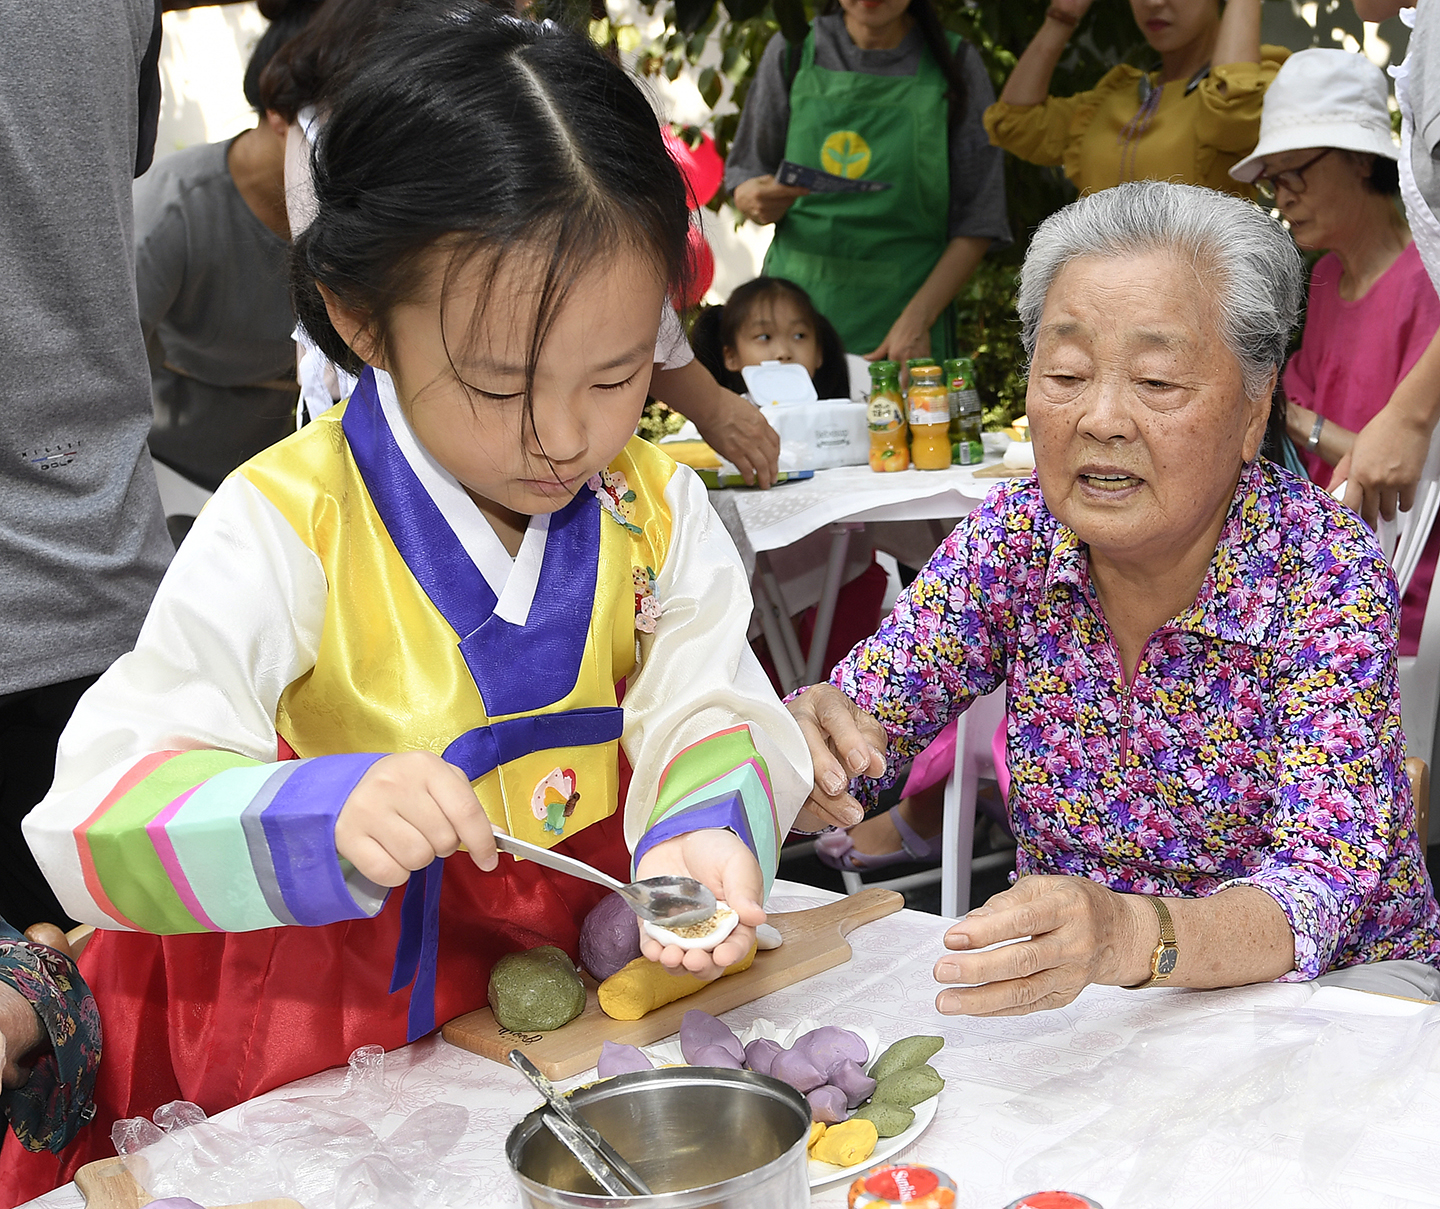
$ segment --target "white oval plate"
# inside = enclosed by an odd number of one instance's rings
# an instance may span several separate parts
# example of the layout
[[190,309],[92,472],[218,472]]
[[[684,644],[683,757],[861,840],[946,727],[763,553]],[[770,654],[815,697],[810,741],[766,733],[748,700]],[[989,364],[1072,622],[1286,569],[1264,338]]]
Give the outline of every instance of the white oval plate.
[[[917,1139],[934,1118],[939,1103],[936,1096],[914,1107],[915,1119],[907,1130],[892,1138],[880,1139],[873,1153],[861,1163],[845,1168],[810,1159],[808,1166],[810,1185],[813,1190],[851,1179],[898,1153]],[[761,1037],[774,1039],[787,1049],[805,1033],[820,1026],[821,1022],[809,1018],[788,1029],[782,1029],[767,1019],[758,1018],[738,1035],[743,1045]],[[678,1036],[664,1042],[643,1047],[643,1052],[658,1064],[684,1064]],[[860,1036],[869,1048],[872,1060],[883,1051],[877,1031],[867,1026],[849,1030]]]

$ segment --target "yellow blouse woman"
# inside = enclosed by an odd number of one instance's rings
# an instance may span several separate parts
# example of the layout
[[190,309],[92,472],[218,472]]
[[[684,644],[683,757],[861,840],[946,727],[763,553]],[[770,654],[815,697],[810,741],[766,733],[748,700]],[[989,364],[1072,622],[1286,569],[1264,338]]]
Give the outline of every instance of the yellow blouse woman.
[[1051,77],[1075,28],[1094,0],[1053,0],[1043,24],[1017,63],[997,103],[987,109],[983,121],[993,143],[1034,164],[1059,165],[1083,195],[1136,179],[1164,179],[1250,196],[1250,188],[1229,178],[1228,169],[1255,147],[1264,93],[1289,51],[1259,42],[1261,0],[1228,0],[1221,14],[1221,0],[1129,0],[1137,25],[1163,65],[1149,74],[1124,64],[1113,69],[1093,89],[1068,97],[1048,96]]

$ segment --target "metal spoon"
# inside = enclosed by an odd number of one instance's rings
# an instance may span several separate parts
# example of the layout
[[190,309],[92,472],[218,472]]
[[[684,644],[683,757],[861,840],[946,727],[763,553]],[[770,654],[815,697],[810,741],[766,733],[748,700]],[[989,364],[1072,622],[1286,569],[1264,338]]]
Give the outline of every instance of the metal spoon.
[[717,906],[713,892],[693,878],[667,875],[623,883],[580,861],[496,832],[494,838],[500,850],[562,872],[606,887],[620,894],[639,918],[673,928],[702,922],[715,914]]
[[[613,1195],[628,1196],[634,1193],[645,1196],[653,1195],[650,1188],[627,1161],[615,1151],[597,1130],[571,1106],[568,1100],[557,1092],[548,1078],[518,1049],[512,1049],[507,1056],[508,1062],[536,1088],[562,1125],[559,1129],[547,1116],[545,1124],[607,1192]],[[584,1144],[573,1145],[578,1140]]]

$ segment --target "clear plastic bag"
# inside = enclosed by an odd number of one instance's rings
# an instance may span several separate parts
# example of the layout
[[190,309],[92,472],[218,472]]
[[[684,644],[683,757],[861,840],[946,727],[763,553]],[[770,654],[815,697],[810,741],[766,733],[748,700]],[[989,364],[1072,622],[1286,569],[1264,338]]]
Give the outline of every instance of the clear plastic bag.
[[128,1171],[152,1197],[184,1197],[208,1205],[240,1203],[272,1197],[290,1197],[309,1209],[455,1209],[480,1203],[477,1182],[447,1168],[445,1160],[470,1125],[470,1111],[454,1104],[432,1103],[416,1110],[383,1137],[375,1132],[391,1109],[392,1097],[384,1082],[384,1050],[370,1045],[352,1053],[346,1080],[338,1095],[263,1101],[242,1106],[225,1125],[208,1119],[196,1105],[178,1100],[156,1110],[153,1122],[138,1117],[115,1122],[111,1137]]

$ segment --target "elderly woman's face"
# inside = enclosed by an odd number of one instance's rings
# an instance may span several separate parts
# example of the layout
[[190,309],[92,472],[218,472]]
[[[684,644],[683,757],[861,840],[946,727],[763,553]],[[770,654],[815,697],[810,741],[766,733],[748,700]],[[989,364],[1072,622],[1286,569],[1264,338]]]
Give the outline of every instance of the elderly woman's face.
[[1269,412],[1269,391],[1255,401],[1246,398],[1239,365],[1221,338],[1216,305],[1195,270],[1170,253],[1148,253],[1126,258],[1084,257],[1071,262],[1057,275],[1046,296],[1026,397],[1040,484],[1048,509],[1096,552],[1117,561],[1160,566],[1200,543],[1217,539],[1243,463],[1257,455]]
[[[1273,178],[1280,174],[1281,179],[1275,182],[1275,205],[1286,219],[1297,245],[1305,250],[1346,249],[1355,239],[1364,239],[1373,233],[1378,218],[1393,205],[1388,198],[1367,188],[1365,182],[1371,170],[1371,158],[1332,148],[1310,148],[1272,154],[1263,161],[1262,175]],[[1299,171],[1299,193],[1289,186],[1293,177],[1282,175]]]

